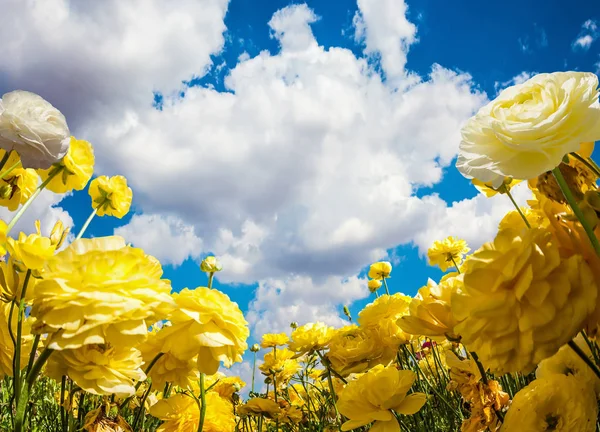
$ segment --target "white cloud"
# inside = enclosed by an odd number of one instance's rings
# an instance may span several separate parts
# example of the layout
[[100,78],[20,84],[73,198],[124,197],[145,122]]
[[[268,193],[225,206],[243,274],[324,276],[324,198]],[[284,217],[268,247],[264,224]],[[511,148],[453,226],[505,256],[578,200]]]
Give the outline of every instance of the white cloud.
[[369,295],[366,279],[361,279],[354,277],[344,279],[338,276],[331,276],[321,283],[316,283],[308,276],[291,276],[284,280],[276,280],[272,279],[261,281],[257,289],[255,299],[251,302],[247,316],[250,325],[256,335],[274,332],[283,332],[290,333],[290,322],[297,322],[300,326],[309,322],[322,321],[329,325],[339,327],[348,323],[339,316],[339,305],[350,304]]
[[494,83],[494,87],[497,93],[497,94],[504,89],[510,86],[521,84],[528,80],[532,77],[538,74],[538,72],[523,71],[507,81],[501,82],[497,81]]
[[404,73],[407,52],[411,44],[415,43],[417,29],[415,25],[407,20],[406,14],[408,7],[403,0],[358,0],[358,10],[354,16],[355,38],[359,41],[364,41],[366,54],[380,56],[383,69],[389,79],[401,77]]
[[[251,311],[255,327],[315,319],[339,324],[338,306],[364,295],[364,283],[355,278],[344,279],[395,246],[416,241],[416,233],[428,230],[453,210],[437,197],[415,197],[417,188],[436,184],[457,153],[461,125],[486,99],[467,75],[433,65],[429,76],[419,77],[405,69],[408,48],[416,39],[416,27],[407,20],[404,2],[360,0],[356,28],[368,55],[379,53],[388,80],[384,82],[363,57],[356,57],[350,49],[320,47],[309,25],[318,18],[306,5],[290,6],[276,13],[268,24],[281,49],[276,55],[264,51],[252,58],[244,54],[226,78],[227,93],[200,87],[182,89],[181,81],[203,75],[212,64],[210,55],[222,49],[226,0],[180,0],[167,3],[155,0],[93,2],[0,0],[0,38],[11,43],[0,44],[0,91],[23,88],[40,93],[64,111],[74,132],[95,144],[99,174],[126,174],[143,214],[118,231],[167,263],[177,264],[204,251],[214,251],[224,261],[223,282],[261,282]],[[153,91],[163,92],[162,111],[152,108]],[[332,290],[351,294],[341,297],[310,297]]]
[[166,216],[142,214],[133,216],[130,222],[126,225],[115,229],[114,233],[124,237],[136,247],[142,248],[147,253],[159,259],[163,265],[168,264],[176,266],[182,264],[187,258],[198,259],[202,251],[202,240],[195,235],[193,226],[186,224],[180,219],[174,216]]
[[597,22],[594,20],[589,19],[582,24],[580,33],[577,38],[573,41],[572,46],[574,51],[579,50],[587,51],[596,40],[600,37],[600,33]]

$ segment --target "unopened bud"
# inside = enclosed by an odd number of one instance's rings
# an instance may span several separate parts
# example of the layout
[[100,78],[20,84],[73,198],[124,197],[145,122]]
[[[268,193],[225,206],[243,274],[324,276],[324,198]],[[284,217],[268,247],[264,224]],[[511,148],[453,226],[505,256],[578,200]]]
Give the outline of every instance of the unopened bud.
[[200,267],[203,272],[211,273],[218,272],[222,270],[222,266],[219,262],[216,257],[212,256],[207,256],[201,263]]
[[377,291],[382,285],[382,283],[380,280],[372,279],[368,281],[368,287],[370,292],[373,293]]
[[352,318],[349,310],[347,306],[345,305],[344,304],[343,311],[344,313],[349,320],[350,321],[352,321]]
[[239,392],[241,389],[242,388],[240,384],[238,383],[234,383],[233,386],[235,392]]
[[255,353],[259,351],[260,350],[260,346],[258,344],[254,344],[250,347],[250,351]]
[[11,195],[13,190],[11,185],[9,184],[5,184],[0,187],[0,198],[3,199],[8,199]]
[[294,321],[295,322],[291,322],[290,325],[290,327],[293,329],[297,329],[298,325],[298,323]]

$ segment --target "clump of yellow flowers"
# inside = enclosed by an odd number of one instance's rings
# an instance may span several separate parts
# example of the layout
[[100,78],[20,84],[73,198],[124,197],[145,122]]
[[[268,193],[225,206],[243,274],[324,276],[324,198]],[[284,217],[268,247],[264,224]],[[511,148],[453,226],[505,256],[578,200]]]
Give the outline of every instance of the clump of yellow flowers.
[[[600,108],[597,76],[588,73],[563,72],[539,75],[507,89],[470,119],[463,128],[457,167],[485,196],[509,200],[516,206],[501,219],[495,237],[474,251],[457,235],[435,240],[427,253],[428,263],[445,273],[427,281],[412,298],[392,289],[402,272],[386,260],[370,264],[363,282],[374,298],[358,312],[343,308],[349,324],[335,327],[325,322],[292,323],[287,331],[252,336],[241,308],[224,293],[212,287],[215,276],[224,269],[216,256],[208,256],[198,265],[207,278],[206,286],[174,292],[158,260],[118,236],[84,238],[95,216],[123,217],[131,210],[133,194],[124,176],[94,177],[94,153],[91,143],[70,136],[66,121],[48,102],[28,92],[12,92],[5,98],[8,105],[38,104],[61,121],[52,134],[36,139],[0,139],[0,204],[17,213],[0,226],[0,330],[1,430],[54,430],[174,432],[298,432],[321,431],[422,432],[441,431],[482,432],[550,431],[591,432],[599,429],[600,349],[597,340],[600,323],[600,194],[597,187],[600,168],[592,158],[594,142],[600,138]],[[12,232],[20,218],[44,188],[59,194],[88,187],[92,213],[73,236],[60,220],[46,236],[39,222],[27,232]],[[44,118],[33,118],[34,108],[21,117],[23,131],[45,130]],[[518,206],[511,192],[526,186],[532,191],[527,206]],[[236,362],[248,377],[243,380],[227,372]]]

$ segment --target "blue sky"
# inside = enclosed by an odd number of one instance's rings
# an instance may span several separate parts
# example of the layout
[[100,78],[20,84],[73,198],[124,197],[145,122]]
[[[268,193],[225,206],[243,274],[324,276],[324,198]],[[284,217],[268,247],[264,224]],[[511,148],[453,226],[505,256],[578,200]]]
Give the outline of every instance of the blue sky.
[[[96,174],[125,174],[135,191],[132,212],[123,219],[95,218],[86,234],[96,236],[119,234],[163,260],[165,274],[175,290],[204,285],[207,277],[198,268],[199,260],[212,252],[222,257],[226,267],[214,284],[241,305],[255,330],[284,331],[288,319],[321,319],[339,325],[342,305],[350,303],[353,316],[371,299],[365,292],[365,271],[372,260],[388,259],[394,262],[390,290],[413,295],[429,278],[438,279],[442,272],[428,266],[422,255],[432,240],[451,234],[465,237],[475,248],[492,237],[499,217],[509,208],[507,202],[483,200],[453,166],[462,122],[498,91],[537,72],[600,70],[600,4],[596,1],[506,1],[501,5],[482,1],[343,0],[296,3],[279,0],[202,0],[172,3],[170,9],[154,0],[130,6],[111,0],[106,5],[122,20],[110,20],[91,1],[77,6],[66,0],[53,0],[55,9],[49,12],[34,3],[0,0],[0,9],[10,12],[0,19],[0,37],[16,42],[0,46],[0,94],[18,87],[40,93],[65,113],[74,134],[93,143],[97,158]],[[21,228],[37,217],[49,224],[58,217],[73,224],[75,234],[90,212],[90,198],[84,190],[65,197],[40,197],[42,202]],[[522,203],[527,197],[524,190],[517,194]]]

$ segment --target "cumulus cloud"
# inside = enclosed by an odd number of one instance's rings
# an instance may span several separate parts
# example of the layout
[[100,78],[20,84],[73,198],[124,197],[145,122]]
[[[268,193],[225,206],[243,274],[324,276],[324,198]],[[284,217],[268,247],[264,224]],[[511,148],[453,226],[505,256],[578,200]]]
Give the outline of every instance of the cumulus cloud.
[[[366,57],[356,56],[350,49],[320,47],[310,27],[319,18],[305,4],[289,6],[274,14],[266,29],[279,42],[280,52],[241,56],[225,79],[226,93],[205,87],[184,88],[180,82],[205,74],[212,64],[211,56],[223,48],[227,0],[178,0],[167,4],[159,0],[116,1],[0,0],[0,36],[13,42],[0,45],[0,92],[22,87],[41,94],[66,113],[73,131],[96,145],[98,174],[126,174],[143,213],[116,231],[168,263],[177,264],[206,250],[219,254],[226,268],[219,276],[225,282],[260,282],[250,316],[255,328],[262,329],[270,322],[288,326],[290,320],[320,319],[339,325],[338,306],[364,295],[364,282],[350,276],[397,245],[418,241],[416,234],[429,231],[454,209],[436,196],[416,197],[417,189],[441,182],[443,170],[456,156],[462,123],[487,100],[468,75],[433,64],[429,76],[420,77],[406,70],[406,53],[416,38],[416,27],[406,19],[406,3],[389,0],[358,0],[359,12],[354,21],[358,38],[364,42]],[[368,56],[379,56],[386,81],[371,67]],[[351,294],[341,297],[311,298],[318,293],[334,290]],[[162,94],[161,111],[152,106],[155,91]]]
[[577,38],[573,41],[572,46],[573,50],[576,51],[578,50],[587,51],[591,46],[600,36],[600,31],[598,27],[598,24],[595,20],[589,19],[582,24],[580,32]]
[[494,87],[498,95],[503,89],[504,89],[510,86],[521,84],[528,80],[532,77],[538,74],[538,72],[523,71],[509,80],[503,82],[497,81],[494,83]]

